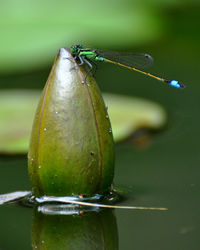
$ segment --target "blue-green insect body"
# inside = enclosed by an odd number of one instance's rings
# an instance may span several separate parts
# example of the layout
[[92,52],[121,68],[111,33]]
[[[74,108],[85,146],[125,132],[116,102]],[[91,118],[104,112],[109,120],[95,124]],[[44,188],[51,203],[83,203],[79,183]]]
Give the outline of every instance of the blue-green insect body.
[[154,78],[160,81],[168,84],[173,87],[178,88],[184,88],[184,85],[176,80],[169,80],[159,77],[147,72],[138,69],[138,67],[142,67],[150,64],[154,61],[153,60],[151,56],[147,54],[142,54],[123,52],[100,51],[93,49],[87,48],[83,48],[83,46],[81,45],[76,45],[71,47],[71,51],[74,56],[75,59],[79,59],[80,63],[80,65],[86,64],[89,66],[90,70],[89,70],[87,75],[91,72],[94,66],[96,66],[96,62],[107,62],[133,70],[146,75],[150,77]]

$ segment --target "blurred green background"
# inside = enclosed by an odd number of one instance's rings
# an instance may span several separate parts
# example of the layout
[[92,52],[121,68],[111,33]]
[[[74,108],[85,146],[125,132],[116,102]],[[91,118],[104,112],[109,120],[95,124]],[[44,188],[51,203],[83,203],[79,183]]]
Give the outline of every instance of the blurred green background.
[[[140,150],[126,142],[116,145],[116,162],[115,185],[129,191],[127,204],[169,207],[169,212],[152,212],[116,211],[119,239],[119,249],[153,249],[196,250],[199,246],[199,195],[200,187],[199,180],[200,174],[199,165],[200,161],[199,148],[199,122],[200,92],[199,75],[200,35],[199,31],[200,21],[200,2],[183,0],[149,0],[73,1],[50,1],[1,0],[0,5],[0,89],[42,89],[48,76],[51,66],[59,48],[81,43],[85,46],[100,49],[148,53],[154,57],[154,65],[147,71],[169,79],[176,79],[185,84],[186,88],[182,90],[171,88],[137,73],[108,64],[99,65],[96,77],[101,91],[145,98],[161,104],[166,110],[168,114],[168,123],[163,131],[153,137],[150,146]],[[0,208],[1,227],[0,232],[0,249],[31,249],[31,220],[32,210],[7,205]],[[31,189],[26,168],[26,157],[12,157],[0,156],[1,175],[0,180],[0,192],[4,193],[19,190]],[[11,106],[13,100],[9,100]]]

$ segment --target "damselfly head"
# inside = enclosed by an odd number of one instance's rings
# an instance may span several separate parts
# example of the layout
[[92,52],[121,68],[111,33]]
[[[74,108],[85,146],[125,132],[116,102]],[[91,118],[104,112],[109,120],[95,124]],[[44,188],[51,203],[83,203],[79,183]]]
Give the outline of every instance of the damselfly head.
[[74,54],[78,53],[81,48],[82,50],[83,46],[81,45],[75,45],[71,47],[71,52]]

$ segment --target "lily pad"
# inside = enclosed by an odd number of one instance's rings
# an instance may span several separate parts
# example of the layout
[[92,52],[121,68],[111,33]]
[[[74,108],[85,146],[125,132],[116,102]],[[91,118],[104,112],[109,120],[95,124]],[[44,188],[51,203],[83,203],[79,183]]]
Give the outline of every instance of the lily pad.
[[40,91],[15,90],[1,90],[0,95],[0,152],[3,153],[17,154],[23,153],[27,153],[28,149],[29,141],[34,115],[40,95]]
[[[0,95],[0,152],[6,154],[23,154],[27,153],[34,115],[41,92],[34,90],[1,90]],[[105,93],[107,94],[103,94],[105,102],[108,107],[108,112],[110,117],[115,143],[125,139],[138,129],[143,128],[158,129],[164,125],[167,118],[165,110],[157,103],[136,97],[130,97]]]
[[166,112],[162,106],[152,101],[136,97],[129,97],[120,95],[110,94],[104,94],[104,99],[108,107],[108,111],[110,118],[112,126],[114,138],[116,142],[123,140],[129,136],[135,131],[141,128],[159,129],[166,123],[167,117]]

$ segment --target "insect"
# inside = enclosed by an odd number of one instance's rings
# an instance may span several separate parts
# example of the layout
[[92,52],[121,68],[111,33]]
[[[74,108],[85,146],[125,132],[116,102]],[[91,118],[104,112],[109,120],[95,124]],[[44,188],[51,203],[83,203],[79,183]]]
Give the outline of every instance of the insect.
[[85,47],[84,49],[82,45],[76,45],[71,47],[71,53],[73,54],[74,58],[79,60],[81,65],[87,64],[88,65],[90,69],[88,72],[86,78],[95,66],[95,71],[96,69],[96,62],[106,62],[114,64],[128,69],[133,70],[148,76],[156,79],[160,81],[168,84],[173,87],[178,88],[184,88],[183,84],[176,80],[168,80],[157,76],[139,69],[139,68],[151,65],[153,63],[153,59],[150,55],[146,54],[128,52],[102,51],[94,49],[86,48]]

